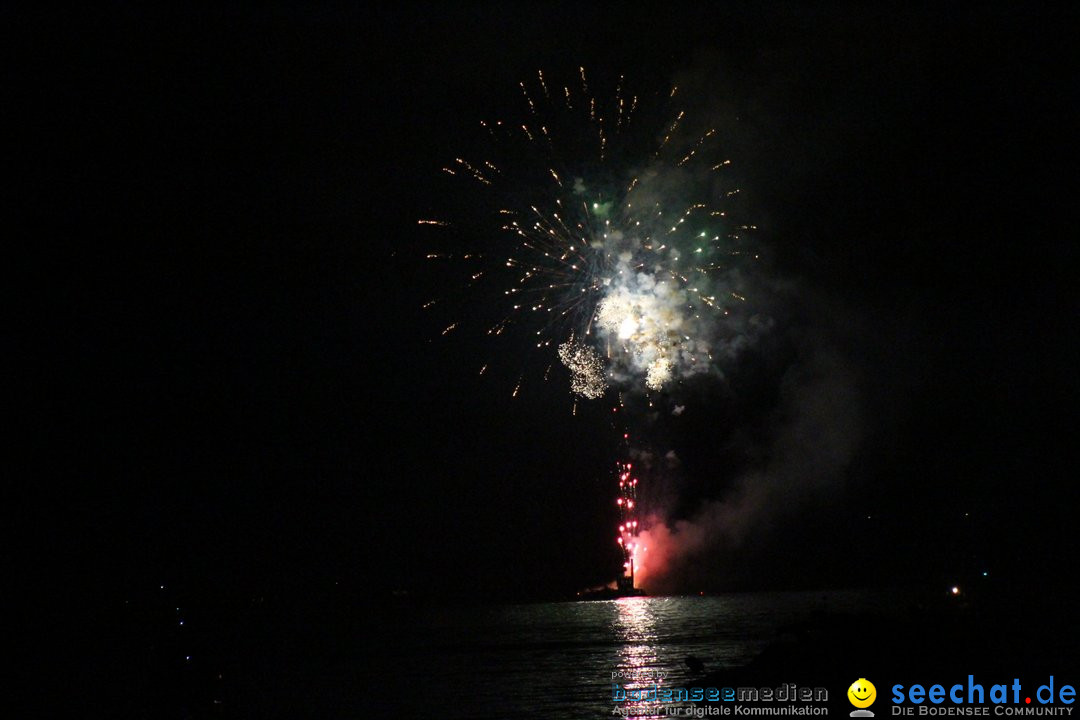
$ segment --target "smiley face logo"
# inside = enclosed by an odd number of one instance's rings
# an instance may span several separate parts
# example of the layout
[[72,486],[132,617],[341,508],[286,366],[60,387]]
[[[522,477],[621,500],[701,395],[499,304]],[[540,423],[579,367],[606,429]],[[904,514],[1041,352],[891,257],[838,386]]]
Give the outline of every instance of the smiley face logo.
[[852,705],[857,708],[866,708],[873,704],[876,698],[876,689],[874,685],[864,678],[860,678],[849,687],[847,693],[848,698]]

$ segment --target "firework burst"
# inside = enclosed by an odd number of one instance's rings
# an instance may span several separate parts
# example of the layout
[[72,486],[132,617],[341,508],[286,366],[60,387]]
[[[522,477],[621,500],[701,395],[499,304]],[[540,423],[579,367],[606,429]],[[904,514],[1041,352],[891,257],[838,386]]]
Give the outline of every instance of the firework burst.
[[[745,248],[745,234],[754,228],[734,218],[737,191],[718,131],[680,109],[677,89],[642,97],[625,93],[622,76],[608,100],[600,100],[582,67],[570,82],[558,83],[541,71],[535,80],[519,84],[524,103],[522,120],[480,122],[489,143],[477,157],[457,157],[442,170],[454,180],[474,186],[479,205],[487,206],[503,240],[486,252],[465,254],[480,263],[469,268],[469,284],[490,277],[501,283],[506,314],[486,330],[498,337],[509,327],[528,328],[537,349],[554,347],[560,360],[571,372],[571,392],[585,399],[599,399],[607,389],[660,391],[685,376],[710,371],[739,319],[741,261],[755,258]],[[446,219],[422,219],[420,223],[438,230],[456,225]]]

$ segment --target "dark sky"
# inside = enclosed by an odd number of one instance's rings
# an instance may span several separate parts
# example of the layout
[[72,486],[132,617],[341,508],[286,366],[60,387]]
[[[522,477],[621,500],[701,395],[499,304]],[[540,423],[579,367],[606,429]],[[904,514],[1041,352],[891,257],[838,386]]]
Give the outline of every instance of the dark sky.
[[570,72],[578,65],[662,85],[682,76],[706,91],[703,102],[739,115],[744,189],[775,273],[807,300],[801,312],[781,313],[778,345],[747,356],[724,385],[690,392],[691,415],[655,440],[656,450],[679,449],[682,510],[723,497],[740,472],[731,450],[770,419],[787,368],[783,353],[824,332],[859,389],[858,443],[827,487],[783,508],[740,550],[706,562],[694,581],[718,589],[943,579],[986,566],[1017,584],[1054,571],[1072,548],[1077,351],[1073,229],[1058,222],[1071,199],[1076,13],[1008,5],[939,9],[776,6],[751,10],[593,7],[572,3],[543,7],[410,5],[372,11],[341,4],[280,3],[264,11],[140,10],[9,17],[18,34],[5,112],[22,130],[9,138],[18,175],[16,248],[13,354],[28,367],[15,381],[31,398],[15,435],[31,452],[18,477],[44,512],[26,513],[18,526],[22,553],[59,555],[92,587],[110,592],[164,581],[214,595],[322,587],[336,580],[376,590],[430,586],[524,596],[561,592],[604,581],[613,573],[609,473],[617,448],[601,412],[569,418],[562,382],[529,385],[516,401],[508,393],[524,362],[513,347],[501,350],[490,377],[474,374],[488,350],[467,333],[442,341],[439,322],[418,309],[432,289],[415,220],[438,206],[433,178],[490,109],[516,101],[517,82],[541,68]]

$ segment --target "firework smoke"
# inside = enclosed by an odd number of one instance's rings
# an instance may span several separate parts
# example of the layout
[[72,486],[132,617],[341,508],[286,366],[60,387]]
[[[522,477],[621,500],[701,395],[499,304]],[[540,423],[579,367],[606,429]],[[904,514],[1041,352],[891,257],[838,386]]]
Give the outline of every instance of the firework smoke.
[[[833,306],[819,308],[818,320],[797,339],[796,356],[781,379],[779,404],[773,415],[779,419],[762,445],[744,448],[744,453],[760,458],[737,478],[723,499],[707,501],[688,517],[671,519],[656,505],[643,522],[638,541],[643,550],[637,567],[640,580],[651,591],[677,590],[716,576],[716,558],[722,551],[743,548],[766,535],[772,524],[805,508],[807,504],[839,488],[860,444],[864,422],[859,376],[843,351],[842,333],[847,330],[826,322],[839,323],[850,315]],[[664,470],[671,477],[675,470],[669,463]],[[665,473],[653,473],[654,483]],[[811,293],[801,292],[804,302]]]

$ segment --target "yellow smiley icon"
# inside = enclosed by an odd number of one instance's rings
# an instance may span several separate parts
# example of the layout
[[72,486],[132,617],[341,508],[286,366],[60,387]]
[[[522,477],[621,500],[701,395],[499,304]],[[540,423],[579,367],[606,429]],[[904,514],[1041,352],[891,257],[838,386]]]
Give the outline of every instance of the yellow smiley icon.
[[873,704],[876,698],[876,689],[874,685],[864,678],[860,678],[849,687],[847,694],[849,700],[854,707],[859,708],[866,708]]

